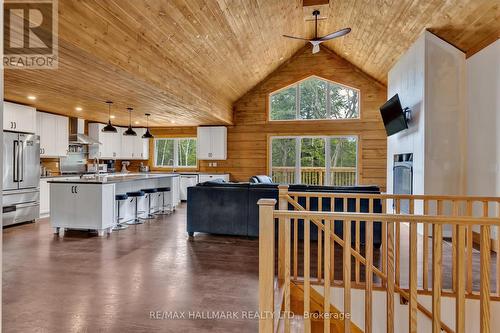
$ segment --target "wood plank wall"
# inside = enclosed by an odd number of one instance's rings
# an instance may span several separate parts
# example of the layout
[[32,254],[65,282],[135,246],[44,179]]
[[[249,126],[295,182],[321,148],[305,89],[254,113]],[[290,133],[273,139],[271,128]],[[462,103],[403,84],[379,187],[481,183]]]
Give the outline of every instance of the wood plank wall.
[[[247,181],[252,175],[268,173],[268,141],[270,135],[359,135],[359,145],[358,170],[360,184],[377,184],[385,191],[386,179],[386,136],[379,113],[379,108],[386,100],[386,87],[341,57],[323,47],[319,53],[312,55],[310,47],[304,47],[283,65],[234,103],[234,126],[228,126],[228,159],[224,161],[217,161],[217,167],[208,167],[208,161],[200,161],[198,170],[204,172],[229,172],[233,181]],[[316,75],[360,90],[361,120],[291,122],[268,122],[268,96],[272,92],[312,75]],[[158,137],[196,136],[196,128],[192,127],[154,128],[152,134]],[[153,162],[151,157],[149,166],[153,167]]]

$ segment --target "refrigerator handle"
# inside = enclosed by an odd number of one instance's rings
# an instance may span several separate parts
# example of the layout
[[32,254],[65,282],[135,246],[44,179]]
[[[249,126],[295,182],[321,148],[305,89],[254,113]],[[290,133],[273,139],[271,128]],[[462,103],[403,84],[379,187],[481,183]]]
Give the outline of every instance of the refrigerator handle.
[[19,144],[20,152],[19,157],[20,161],[19,165],[21,169],[18,175],[19,179],[19,182],[23,182],[24,178],[24,150],[23,141],[20,141],[20,146]]
[[13,181],[16,182],[18,181],[18,144],[19,144],[18,140],[14,140],[13,151],[13,157],[14,155],[13,162]]

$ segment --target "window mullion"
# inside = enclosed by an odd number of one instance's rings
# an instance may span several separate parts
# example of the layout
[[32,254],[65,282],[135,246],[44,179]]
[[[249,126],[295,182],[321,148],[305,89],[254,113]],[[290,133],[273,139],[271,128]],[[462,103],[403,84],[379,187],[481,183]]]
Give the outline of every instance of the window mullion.
[[326,137],[324,138],[325,142],[325,177],[324,184],[327,185],[332,185],[331,182],[331,148],[330,143],[331,139],[330,137]]
[[299,85],[301,84],[297,84],[296,87],[296,114],[295,119],[300,119],[300,92]]
[[331,100],[330,93],[330,86],[332,86],[328,83],[327,82],[327,86],[326,107],[326,115],[327,119],[331,119],[331,109],[330,104]]
[[297,137],[295,138],[296,142],[296,154],[295,173],[295,181],[297,184],[301,184],[302,183],[301,174],[301,137]]
[[173,163],[173,167],[176,168],[178,167],[178,147],[179,139],[173,139],[174,141],[174,150]]

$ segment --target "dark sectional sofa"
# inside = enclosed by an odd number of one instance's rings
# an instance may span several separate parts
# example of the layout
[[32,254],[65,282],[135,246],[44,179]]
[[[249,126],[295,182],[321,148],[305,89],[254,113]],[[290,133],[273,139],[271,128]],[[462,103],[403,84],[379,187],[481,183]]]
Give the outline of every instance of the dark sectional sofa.
[[[256,237],[259,233],[259,212],[257,203],[260,198],[271,198],[278,199],[278,184],[246,183],[231,183],[207,182],[188,188],[187,213],[187,232],[191,236],[196,232],[200,232],[216,234],[246,236]],[[381,192],[377,186],[365,186],[343,187],[324,186],[290,185],[289,191],[308,192],[353,193],[366,193],[375,194]],[[381,246],[381,224],[375,221],[373,238],[375,247]],[[336,221],[334,227],[336,235],[343,236],[343,225],[341,221]],[[334,211],[343,211],[343,199],[336,198],[334,204]],[[368,212],[368,199],[360,199],[360,206],[361,212]],[[310,209],[314,211],[318,211],[318,198],[311,198]],[[323,198],[323,211],[330,211],[330,198]],[[364,221],[360,226],[360,240],[364,245],[365,231]],[[348,211],[355,212],[355,199],[348,199]],[[380,201],[374,200],[374,211],[380,213],[382,209]],[[311,233],[311,239],[317,239],[317,228],[312,224]],[[303,234],[303,221],[299,220],[299,239]],[[355,225],[352,223],[352,239],[355,240]],[[299,198],[299,203],[305,208],[305,198]]]

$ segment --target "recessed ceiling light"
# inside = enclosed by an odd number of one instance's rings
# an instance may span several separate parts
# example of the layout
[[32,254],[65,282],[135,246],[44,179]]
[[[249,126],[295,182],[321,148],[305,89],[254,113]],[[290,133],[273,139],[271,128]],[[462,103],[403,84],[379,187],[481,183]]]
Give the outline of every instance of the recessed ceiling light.
[[174,123],[175,123],[175,120],[172,120],[169,122]]
[[115,115],[111,115],[110,117],[111,119],[115,119],[116,118]]
[[78,111],[82,111],[83,110],[82,107],[76,107],[75,110]]
[[137,124],[141,123],[138,121],[133,122],[136,124]]
[[36,96],[30,95],[29,95],[26,97],[30,100],[36,100]]

